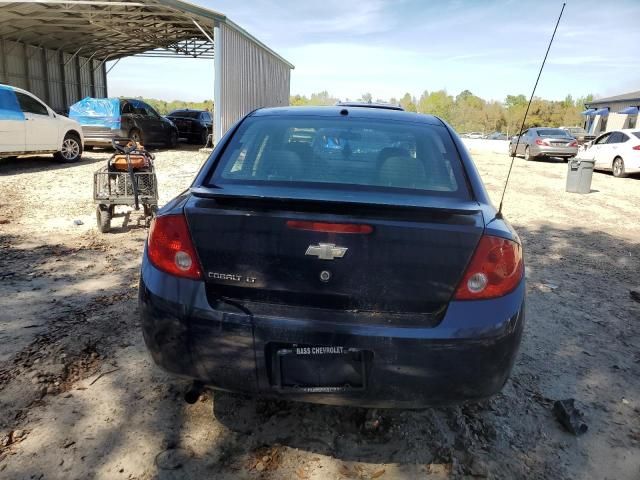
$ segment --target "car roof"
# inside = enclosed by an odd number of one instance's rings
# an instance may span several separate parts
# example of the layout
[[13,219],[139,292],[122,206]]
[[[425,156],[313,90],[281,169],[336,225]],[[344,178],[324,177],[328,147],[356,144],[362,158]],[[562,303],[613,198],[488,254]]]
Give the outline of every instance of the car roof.
[[0,84],[0,86],[5,87],[12,90],[19,92],[28,94],[32,96],[36,96],[33,93],[15,86],[4,84]]
[[175,109],[168,113],[183,112],[197,112],[199,113],[208,112],[208,110],[193,109],[183,108],[177,108],[179,109]]
[[640,127],[635,127],[637,128],[617,129],[616,129],[604,132],[601,132],[597,134],[598,137],[603,135],[612,133],[616,132],[629,133],[635,133],[640,132]]
[[282,107],[262,108],[254,111],[251,115],[256,117],[267,116],[296,117],[312,116],[321,117],[337,117],[342,116],[342,111],[347,109],[349,117],[361,118],[382,119],[387,120],[402,121],[442,126],[443,122],[439,118],[432,115],[421,114],[385,108],[371,108],[364,106],[289,106],[287,107]]

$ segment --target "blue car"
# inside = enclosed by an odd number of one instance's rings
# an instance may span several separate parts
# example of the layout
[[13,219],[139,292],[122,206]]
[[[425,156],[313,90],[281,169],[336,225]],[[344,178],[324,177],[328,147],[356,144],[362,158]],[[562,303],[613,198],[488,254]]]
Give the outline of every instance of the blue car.
[[[151,226],[142,261],[139,297],[141,321],[146,344],[155,362],[169,372],[194,380],[192,392],[212,388],[265,397],[329,404],[390,408],[418,407],[484,399],[500,391],[509,376],[520,343],[524,320],[525,283],[522,245],[516,233],[491,204],[475,166],[457,134],[440,118],[390,109],[361,106],[262,108],[241,119],[220,141],[188,190],[163,207]],[[329,132],[359,147],[337,149],[323,138]]]

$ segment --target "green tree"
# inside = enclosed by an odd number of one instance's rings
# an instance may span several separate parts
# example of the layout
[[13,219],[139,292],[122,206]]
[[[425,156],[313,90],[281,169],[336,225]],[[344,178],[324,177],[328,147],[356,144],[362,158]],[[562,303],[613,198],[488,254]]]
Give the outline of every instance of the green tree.
[[452,96],[448,95],[445,90],[440,90],[429,93],[426,90],[422,95],[418,103],[418,111],[421,113],[431,114],[439,117],[446,121],[451,121],[454,107],[454,101]]
[[406,93],[400,100],[400,104],[406,111],[411,112],[416,112],[417,110],[415,103],[415,99],[408,93]]
[[451,121],[453,127],[462,132],[477,131],[486,131],[487,127],[487,118],[484,110],[486,103],[483,99],[474,95],[469,90],[465,90],[456,96]]
[[527,102],[527,98],[522,94],[518,94],[520,95],[507,95],[507,96],[504,103],[506,108],[516,107],[521,106],[526,106]]

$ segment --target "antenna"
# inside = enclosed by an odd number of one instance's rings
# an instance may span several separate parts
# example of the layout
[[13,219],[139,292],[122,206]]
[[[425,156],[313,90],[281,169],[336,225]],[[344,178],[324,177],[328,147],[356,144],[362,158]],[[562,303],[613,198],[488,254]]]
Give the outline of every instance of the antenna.
[[496,218],[502,218],[502,210],[504,198],[510,177],[516,155],[517,149],[519,145],[522,133],[529,111],[542,71],[544,67],[552,44],[565,8],[566,3],[563,3],[561,11],[558,18],[551,38],[543,60],[534,86],[525,112],[522,122],[515,148],[511,157],[511,161],[501,198]]

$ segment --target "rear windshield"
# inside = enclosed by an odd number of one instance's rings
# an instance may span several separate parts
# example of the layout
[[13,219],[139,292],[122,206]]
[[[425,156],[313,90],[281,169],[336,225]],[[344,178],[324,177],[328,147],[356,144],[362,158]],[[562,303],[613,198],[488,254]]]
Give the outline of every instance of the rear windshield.
[[635,136],[640,139],[640,132],[632,132],[634,136]]
[[567,137],[571,136],[564,130],[560,129],[536,129],[538,136],[543,137],[547,137],[551,138],[556,137]]
[[351,189],[394,190],[400,189],[468,198],[469,194],[464,179],[461,162],[450,135],[444,127],[406,122],[352,118],[296,117],[265,117],[249,117],[240,127],[225,150],[213,178],[214,183],[274,184]]
[[182,117],[195,119],[199,118],[200,112],[194,111],[174,111],[170,113],[169,112],[168,116]]

